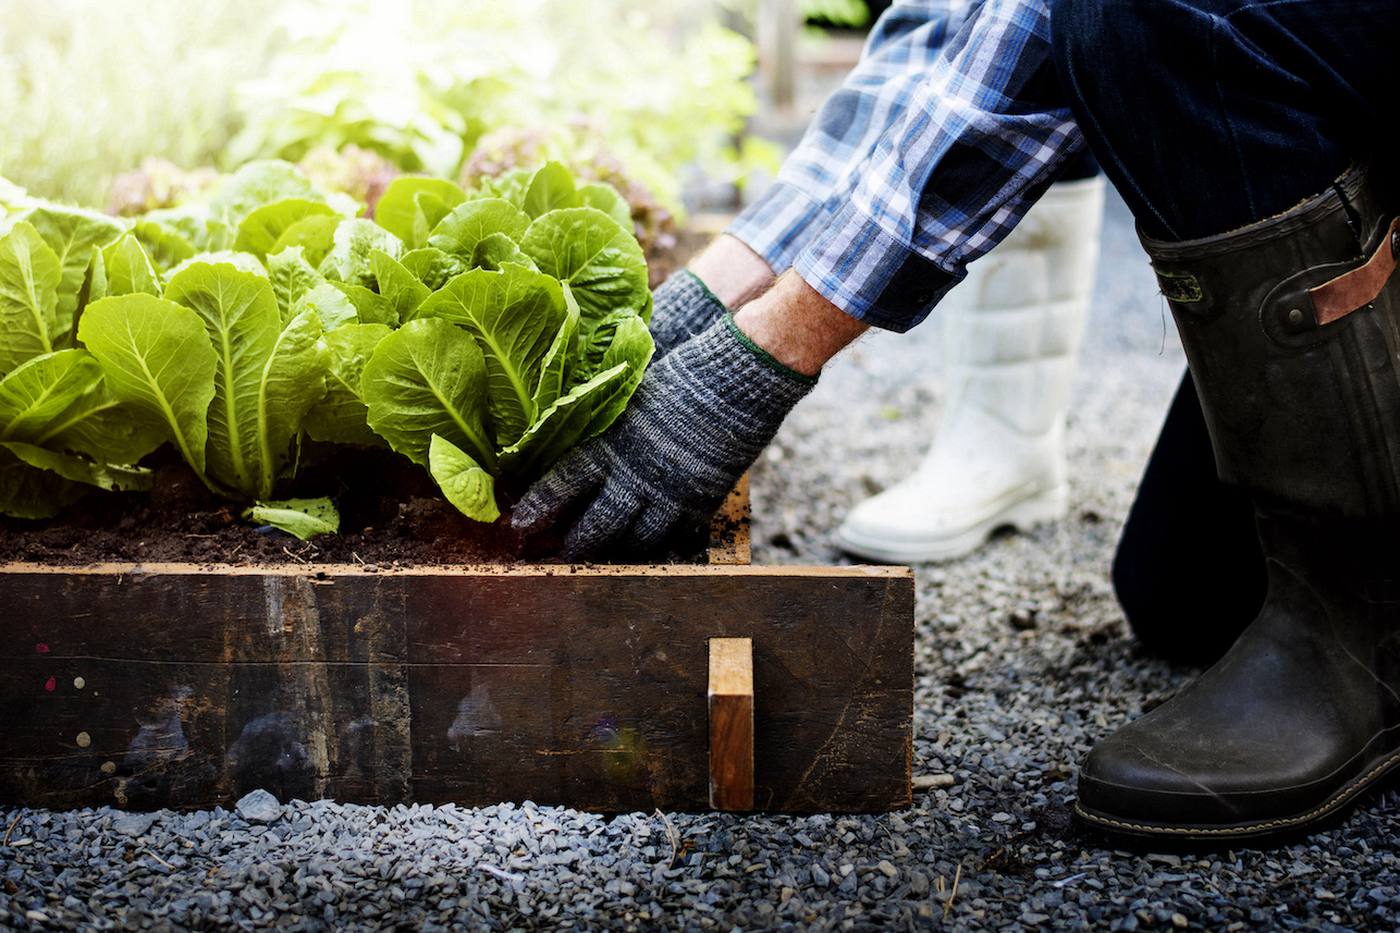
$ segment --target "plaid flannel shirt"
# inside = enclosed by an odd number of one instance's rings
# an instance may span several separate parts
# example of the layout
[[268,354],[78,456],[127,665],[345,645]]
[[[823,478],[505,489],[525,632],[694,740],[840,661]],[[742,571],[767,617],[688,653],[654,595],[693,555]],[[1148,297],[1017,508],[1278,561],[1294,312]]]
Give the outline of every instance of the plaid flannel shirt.
[[1049,45],[1049,0],[900,0],[876,23],[857,67],[822,107],[797,148],[786,159],[775,183],[739,215],[728,230],[764,257],[777,273],[792,267],[812,287],[855,318],[882,328],[903,332],[918,323],[965,274],[965,266],[1005,237],[1049,184],[1061,163],[1085,144],[1058,86]]

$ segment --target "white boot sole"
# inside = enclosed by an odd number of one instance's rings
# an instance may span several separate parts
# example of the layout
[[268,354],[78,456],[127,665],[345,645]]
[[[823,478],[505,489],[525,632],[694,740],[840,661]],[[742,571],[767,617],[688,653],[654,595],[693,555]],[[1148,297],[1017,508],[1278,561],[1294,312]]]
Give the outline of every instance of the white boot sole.
[[887,563],[910,563],[946,561],[963,557],[977,549],[997,529],[1007,526],[1025,532],[1036,525],[1058,521],[1068,513],[1068,488],[1060,486],[1010,504],[954,535],[892,541],[888,538],[861,534],[843,526],[835,534],[836,543],[843,550],[861,558]]

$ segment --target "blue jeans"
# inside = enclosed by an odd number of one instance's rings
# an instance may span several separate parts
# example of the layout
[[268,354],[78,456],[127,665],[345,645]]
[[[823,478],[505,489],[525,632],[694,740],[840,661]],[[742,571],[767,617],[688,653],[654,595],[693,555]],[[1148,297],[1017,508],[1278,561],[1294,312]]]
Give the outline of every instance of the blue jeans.
[[1078,122],[1107,175],[1125,199],[1144,233],[1159,240],[1193,239],[1229,230],[1285,210],[1326,187],[1353,162],[1400,163],[1397,154],[1374,151],[1393,129],[1397,75],[1394,63],[1400,51],[1400,4],[1394,0],[1052,0],[1052,45],[1060,77]]
[[[1396,81],[1390,63],[1400,47],[1400,3],[1395,0],[1052,0],[1052,43],[1062,85],[1089,144],[1147,236],[1168,240],[1193,239],[1231,230],[1279,212],[1326,188],[1354,161],[1400,171],[1400,156],[1376,151],[1393,130],[1386,118],[1396,109],[1387,92]],[[1126,618],[1145,647],[1157,653],[1193,661],[1214,660],[1252,619],[1265,597],[1266,578],[1249,496],[1218,481],[1210,439],[1190,376],[1186,373],[1144,474],[1113,560],[1113,583]]]

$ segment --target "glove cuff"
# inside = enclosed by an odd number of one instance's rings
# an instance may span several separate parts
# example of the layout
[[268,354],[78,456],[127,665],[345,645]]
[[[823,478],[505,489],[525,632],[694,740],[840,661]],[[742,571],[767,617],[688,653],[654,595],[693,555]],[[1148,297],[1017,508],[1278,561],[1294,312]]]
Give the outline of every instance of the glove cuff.
[[655,292],[651,328],[659,357],[707,328],[715,321],[728,313],[728,309],[693,271],[684,268],[670,275]]
[[726,313],[723,318],[724,324],[736,340],[762,363],[780,375],[811,387],[817,383],[818,377],[799,373],[778,360],[767,351],[758,345],[739,328],[732,313]]
[[660,368],[672,371],[665,381],[697,395],[696,402],[720,416],[720,423],[751,425],[766,443],[791,408],[813,388],[818,379],[794,371],[780,363],[746,337],[727,314],[703,332],[686,342],[660,364]]

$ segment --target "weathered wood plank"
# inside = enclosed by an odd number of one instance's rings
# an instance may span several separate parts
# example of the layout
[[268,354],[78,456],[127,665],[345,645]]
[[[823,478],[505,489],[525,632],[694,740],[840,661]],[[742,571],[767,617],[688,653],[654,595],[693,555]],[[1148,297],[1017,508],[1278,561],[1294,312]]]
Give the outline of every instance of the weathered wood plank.
[[709,641],[709,684],[708,689],[710,801],[711,808],[727,811],[747,811],[754,807],[754,685],[751,638],[716,638]]
[[757,808],[794,811],[888,809],[909,802],[912,687],[913,582],[902,568],[602,567],[508,567],[368,573],[355,567],[203,568],[168,566],[69,569],[0,567],[0,600],[9,618],[0,631],[0,802],[62,807],[109,803],[137,807],[226,805],[252,787],[265,786],[281,795],[389,803],[409,800],[476,804],[525,799],[603,810],[704,809],[708,803],[707,641],[713,637],[752,638],[754,651]]

